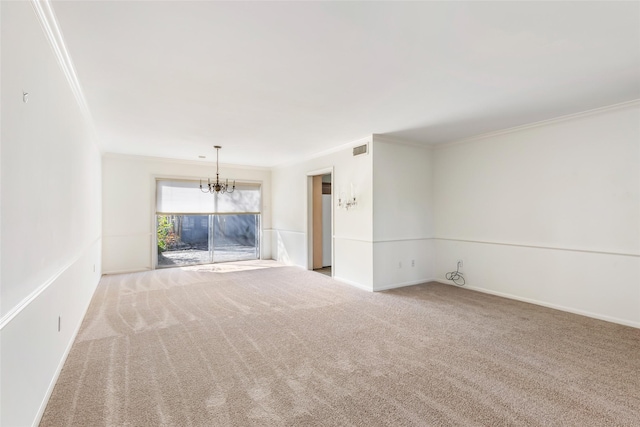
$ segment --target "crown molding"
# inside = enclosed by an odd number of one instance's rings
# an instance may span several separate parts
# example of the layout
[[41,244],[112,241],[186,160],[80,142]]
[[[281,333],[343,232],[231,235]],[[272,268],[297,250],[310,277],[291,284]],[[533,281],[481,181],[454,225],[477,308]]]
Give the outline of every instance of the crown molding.
[[462,144],[473,142],[507,134],[514,133],[529,129],[546,126],[554,124],[582,118],[613,111],[640,106],[640,99],[633,100],[593,109],[587,110],[582,112],[569,114],[553,118],[527,124],[504,129],[444,143],[430,145],[436,150]]
[[49,0],[30,0],[33,9],[39,21],[44,33],[65,76],[79,108],[81,113],[88,125],[92,135],[92,140],[100,152],[103,152],[97,143],[97,135],[92,117],[85,98],[79,81],[71,58],[65,44],[63,36],[54,12],[52,8]]
[[274,165],[269,168],[273,170],[284,168],[295,165],[331,154],[350,148],[360,145],[365,144],[369,144],[373,139],[373,135],[371,135],[366,137],[353,141],[339,145],[335,147],[312,154],[307,156],[303,156],[294,160]]
[[415,148],[419,148],[428,150],[432,150],[435,146],[431,144],[422,144],[418,142],[401,139],[392,137],[382,134],[373,134],[373,140],[374,142],[378,141],[392,144],[396,144],[410,146]]
[[[207,160],[197,160],[173,158],[140,155],[108,152],[101,155],[103,159],[108,158],[124,160],[131,160],[149,162],[156,162],[188,165],[207,166],[205,167],[215,166],[216,162]],[[244,170],[271,171],[271,167],[244,165],[225,163],[220,163],[221,167]]]

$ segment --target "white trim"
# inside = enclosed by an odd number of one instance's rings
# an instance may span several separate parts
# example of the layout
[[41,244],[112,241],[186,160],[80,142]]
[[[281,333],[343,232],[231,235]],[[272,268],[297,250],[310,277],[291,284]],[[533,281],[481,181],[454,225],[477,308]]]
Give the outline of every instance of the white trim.
[[306,173],[306,176],[309,177],[324,175],[333,174],[333,166],[329,166],[327,167],[326,167],[311,171]]
[[[62,356],[45,394],[32,425],[32,427],[38,427],[44,414],[47,405],[62,370],[79,332],[93,297],[93,292],[91,298],[89,298],[75,330]],[[96,286],[99,284],[99,279]]]
[[[326,167],[307,172],[307,204],[306,208],[307,224],[307,231],[305,234],[307,238],[307,270],[313,270],[313,233],[309,230],[313,230],[313,213],[312,209],[313,201],[313,177],[318,176],[330,175],[332,186],[335,181],[335,170],[334,166],[328,166]],[[335,267],[335,238],[334,234],[335,228],[335,222],[334,191],[331,191],[331,261],[331,265]],[[332,278],[334,269],[332,267]]]
[[291,166],[331,154],[353,147],[364,144],[365,143],[369,144],[372,140],[372,136],[368,136],[358,140],[342,144],[307,156],[303,156],[297,159],[278,164],[271,166],[270,170],[280,169]]
[[633,100],[607,106],[588,110],[581,112],[564,115],[553,118],[499,130],[481,134],[457,140],[446,142],[429,144],[435,149],[439,149],[461,144],[472,142],[498,136],[517,132],[533,128],[541,127],[602,113],[636,106],[640,106],[640,99]]
[[353,241],[369,243],[374,243],[373,240],[369,240],[363,239],[354,238],[346,237],[334,236],[334,239],[345,240],[349,241]]
[[141,267],[143,268],[138,268],[121,270],[117,270],[107,271],[103,272],[103,275],[108,275],[123,274],[134,273],[152,271],[153,269],[146,267]]
[[541,301],[529,298],[520,297],[510,294],[472,286],[457,286],[444,279],[436,279],[433,280],[439,283],[473,291],[484,293],[522,302],[528,303],[553,309],[579,315],[636,328],[640,328],[640,322],[635,322],[613,317],[598,314],[584,310],[580,310],[556,304]]
[[[159,181],[180,182],[191,183],[202,182],[205,180],[201,177],[186,177],[165,178],[160,176],[156,178],[156,184],[158,180]],[[238,186],[253,187],[260,187],[263,181],[259,180],[244,180],[232,179]]]
[[[556,117],[522,125],[512,127],[451,141],[439,143],[421,143],[392,137],[381,134],[372,134],[366,137],[330,148],[310,155],[304,156],[282,163],[269,166],[260,166],[225,164],[221,164],[221,166],[240,169],[249,169],[271,171],[280,169],[295,165],[341,151],[364,143],[371,144],[370,148],[373,149],[373,143],[377,139],[383,142],[408,145],[429,150],[440,149],[455,145],[472,142],[505,134],[513,133],[532,128],[539,127],[614,110],[640,105],[640,99],[629,101],[576,113]],[[176,159],[121,153],[103,153],[103,157],[126,157],[176,163],[201,165],[215,163],[204,160]],[[34,3],[38,0],[30,0]]]
[[[107,153],[103,153],[103,158],[107,158],[155,162],[196,165],[201,166],[215,166],[215,161],[190,159],[174,158],[168,158],[156,156],[152,156],[131,154],[109,152]],[[271,171],[270,167],[243,165],[224,163],[220,163],[220,168],[228,168],[246,170]]]
[[414,238],[394,239],[387,239],[373,240],[372,243],[388,243],[399,242],[416,241],[429,240],[433,240],[436,238],[432,237],[423,237],[421,238]]
[[340,282],[357,288],[369,292],[373,292],[373,289],[370,288],[362,284],[346,279],[342,278],[338,276],[333,276],[333,279]]
[[504,242],[497,242],[473,240],[466,239],[444,238],[435,237],[434,239],[438,240],[459,242],[470,243],[485,244],[506,246],[521,247],[537,249],[554,250],[561,251],[576,252],[597,254],[632,257],[640,257],[640,254],[619,252],[594,250],[573,248],[567,248],[546,246],[526,244],[520,244]]
[[259,211],[251,212],[174,212],[176,211],[166,212],[156,211],[154,215],[161,215],[166,216],[170,215],[193,216],[201,215],[204,216],[216,215],[217,216],[240,215],[259,215],[263,214]]
[[410,146],[412,147],[425,149],[430,151],[434,148],[434,144],[422,143],[415,141],[405,140],[392,137],[382,134],[373,134],[373,142],[381,142],[393,144]]
[[43,30],[45,36],[49,42],[55,56],[65,76],[82,114],[89,126],[90,131],[94,137],[91,139],[100,153],[103,153],[100,147],[96,142],[96,132],[92,116],[85,98],[72,61],[65,44],[63,36],[57,21],[56,17],[49,0],[31,0],[30,2]]
[[375,287],[373,291],[375,292],[388,290],[393,289],[422,284],[424,284],[435,281],[435,279],[429,278],[430,279],[413,280],[411,281],[394,284],[385,285],[380,287]]
[[17,304],[3,316],[0,319],[0,331],[3,329],[32,302],[41,294],[74,264],[83,256],[87,253],[87,251],[103,238],[100,236],[87,246],[77,255],[73,258],[47,280]]
[[[149,200],[150,204],[150,208],[149,212],[150,216],[149,245],[150,255],[149,271],[157,269],[158,260],[157,245],[157,216],[156,212],[157,208],[157,183],[159,176],[152,173],[150,183],[150,196]],[[117,272],[118,271],[110,273],[113,274],[127,273],[127,271]]]

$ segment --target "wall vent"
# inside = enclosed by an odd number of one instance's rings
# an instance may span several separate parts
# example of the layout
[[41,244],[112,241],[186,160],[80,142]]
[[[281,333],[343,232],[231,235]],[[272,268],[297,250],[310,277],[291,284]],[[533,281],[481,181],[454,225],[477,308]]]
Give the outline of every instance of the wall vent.
[[367,144],[363,144],[365,145],[358,146],[353,148],[353,156],[357,156],[362,154],[366,154],[367,152]]

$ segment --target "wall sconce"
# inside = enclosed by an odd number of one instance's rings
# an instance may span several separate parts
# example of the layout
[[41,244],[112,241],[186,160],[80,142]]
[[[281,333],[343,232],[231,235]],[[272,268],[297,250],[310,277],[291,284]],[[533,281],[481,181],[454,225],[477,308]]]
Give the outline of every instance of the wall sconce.
[[341,208],[348,210],[356,207],[357,205],[356,199],[353,188],[353,184],[351,182],[351,194],[349,198],[345,198],[344,193],[340,193],[338,200],[338,207]]

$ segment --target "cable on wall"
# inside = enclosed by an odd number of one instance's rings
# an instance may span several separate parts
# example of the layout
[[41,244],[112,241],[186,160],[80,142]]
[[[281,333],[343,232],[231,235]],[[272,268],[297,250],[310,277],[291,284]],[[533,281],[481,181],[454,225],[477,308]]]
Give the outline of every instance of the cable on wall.
[[455,284],[458,286],[464,286],[466,282],[465,281],[463,274],[459,271],[460,267],[460,263],[458,260],[456,271],[454,272],[450,272],[446,273],[445,277],[447,280],[451,280]]

